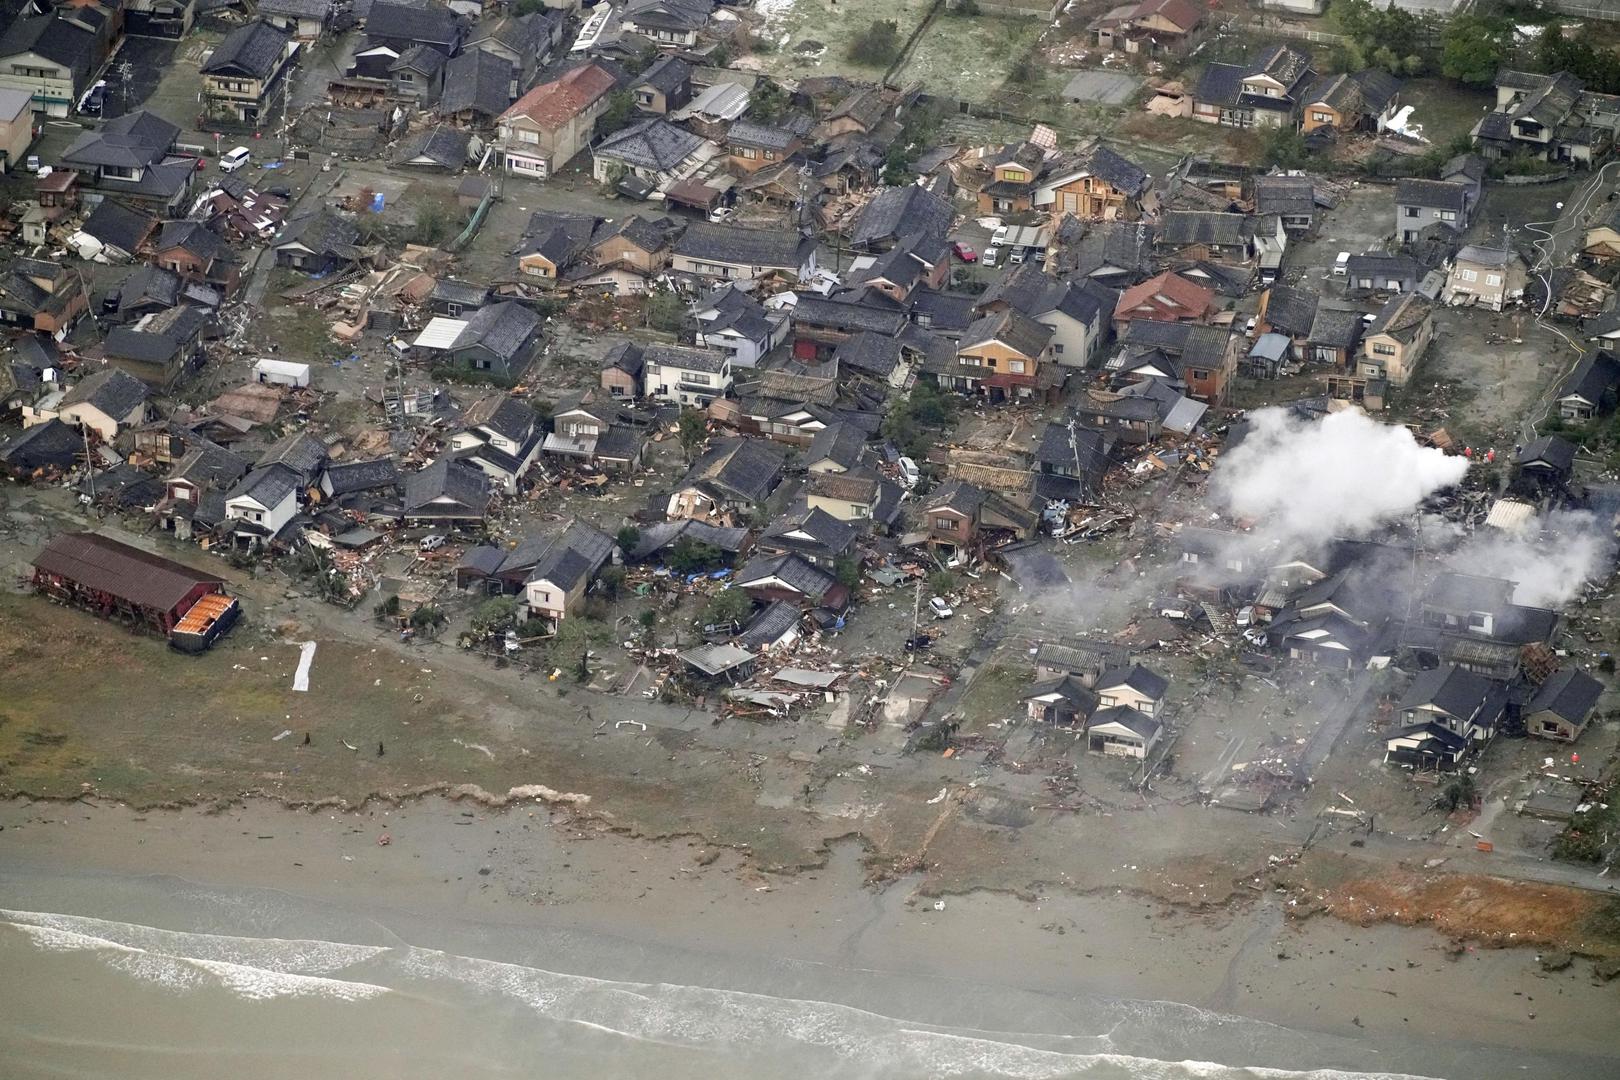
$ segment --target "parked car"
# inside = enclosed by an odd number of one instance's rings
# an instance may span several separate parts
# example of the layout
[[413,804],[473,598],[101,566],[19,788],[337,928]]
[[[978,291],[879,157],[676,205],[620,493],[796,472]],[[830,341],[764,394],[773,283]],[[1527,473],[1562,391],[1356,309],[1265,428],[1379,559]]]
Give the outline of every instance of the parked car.
[[238,146],[228,152],[220,158],[219,163],[220,171],[229,173],[236,171],[248,163],[251,155],[249,149],[244,146]]
[[1027,247],[1020,246],[1013,248],[1008,260],[1010,265],[1018,265],[1023,263],[1027,257],[1028,251]]
[[961,261],[965,263],[973,263],[977,261],[977,254],[974,248],[964,242],[956,241],[951,244],[953,254]]
[[423,552],[431,552],[443,547],[446,542],[446,536],[439,534],[432,534],[422,538],[419,542],[419,550]]
[[941,597],[935,596],[929,600],[929,608],[936,619],[948,619],[954,615],[954,609]]
[[735,212],[733,207],[727,206],[719,206],[710,211],[707,217],[708,221],[714,223],[722,223],[728,221],[733,217]]
[[1332,273],[1336,276],[1343,276],[1347,275],[1347,270],[1350,253],[1347,251],[1340,251],[1337,255],[1333,266]]
[[980,264],[984,266],[993,268],[997,265],[1000,255],[1000,249],[995,246],[990,246],[984,252],[980,260]]
[[907,489],[914,488],[920,480],[920,469],[914,460],[907,456],[901,456],[898,460],[898,467],[902,483]]
[[82,115],[99,116],[103,113],[107,87],[106,81],[102,80],[93,84],[80,100],[78,110]]
[[991,246],[1000,247],[1005,241],[1009,232],[1009,227],[1004,225],[994,230],[991,240]]

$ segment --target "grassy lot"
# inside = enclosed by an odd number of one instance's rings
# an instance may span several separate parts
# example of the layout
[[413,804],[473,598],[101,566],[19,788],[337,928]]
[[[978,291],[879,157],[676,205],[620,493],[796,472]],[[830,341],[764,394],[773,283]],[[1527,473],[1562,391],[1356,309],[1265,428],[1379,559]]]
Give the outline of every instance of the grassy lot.
[[1035,679],[1033,669],[1023,665],[998,665],[988,666],[978,673],[963,695],[958,709],[962,718],[962,731],[973,733],[986,733],[984,725],[1019,716],[1023,710],[1021,699]]
[[882,67],[872,68],[852,62],[847,55],[851,44],[866,33],[873,20],[895,20],[902,41],[920,21],[929,6],[927,0],[866,0],[860,4],[838,3],[833,0],[769,0],[755,9],[766,19],[755,35],[757,41],[770,44],[752,53],[752,60],[765,72],[793,78],[839,75],[870,79],[881,75]]
[[1413,119],[1423,127],[1423,136],[1435,145],[1443,145],[1460,136],[1466,136],[1485,111],[1494,104],[1494,95],[1488,92],[1471,89],[1445,79],[1425,78],[1408,80],[1402,89],[1401,102],[1414,107]]
[[[1047,26],[1042,20],[987,17],[941,17],[920,38],[912,55],[899,74],[899,81],[920,83],[930,94],[985,102],[1007,80],[1008,72],[1019,59],[1028,53]],[[1040,81],[1018,89],[1040,93],[1053,106],[1069,72],[1036,63],[1035,69]],[[1041,83],[1054,81],[1049,94]]]

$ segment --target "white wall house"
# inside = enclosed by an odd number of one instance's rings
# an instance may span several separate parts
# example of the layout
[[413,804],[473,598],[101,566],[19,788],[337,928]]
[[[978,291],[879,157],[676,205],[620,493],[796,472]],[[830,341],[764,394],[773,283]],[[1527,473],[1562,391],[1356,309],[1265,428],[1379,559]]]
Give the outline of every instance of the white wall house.
[[710,349],[700,349],[672,346],[649,346],[644,353],[644,395],[659,400],[704,407],[715,398],[724,396],[730,389],[733,381],[731,361],[725,353]]

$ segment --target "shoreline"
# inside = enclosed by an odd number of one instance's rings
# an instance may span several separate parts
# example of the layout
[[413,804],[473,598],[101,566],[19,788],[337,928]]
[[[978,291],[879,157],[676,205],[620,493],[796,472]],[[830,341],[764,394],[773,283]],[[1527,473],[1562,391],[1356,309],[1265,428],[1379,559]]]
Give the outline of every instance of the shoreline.
[[[491,941],[532,932],[613,944],[631,956],[668,949],[693,960],[674,967],[700,977],[673,981],[780,994],[761,974],[792,969],[789,987],[833,973],[927,988],[985,982],[999,992],[1165,1002],[1345,1041],[1413,1061],[1484,1055],[1463,1075],[1484,1077],[1481,1062],[1515,1059],[1500,1075],[1533,1076],[1542,1058],[1556,1065],[1547,1075],[1576,1076],[1595,1059],[1620,1060],[1611,1020],[1620,983],[1594,984],[1588,963],[1543,972],[1528,949],[1474,948],[1449,956],[1443,937],[1428,928],[1291,918],[1287,897],[1265,893],[1249,904],[1201,911],[1174,908],[1129,891],[1039,894],[1034,900],[983,891],[924,897],[919,876],[866,886],[860,842],[830,840],[825,863],[790,875],[759,871],[740,854],[692,839],[640,840],[545,805],[489,811],[439,797],[401,806],[348,812],[285,809],[255,799],[227,809],[146,811],[85,803],[0,802],[0,906],[141,922],[145,902],[119,907],[114,894],[166,881],[190,889],[262,891],[412,929],[401,939],[476,953]],[[614,978],[638,976],[634,959],[620,971],[583,973]],[[164,905],[154,901],[145,923],[163,926]]]

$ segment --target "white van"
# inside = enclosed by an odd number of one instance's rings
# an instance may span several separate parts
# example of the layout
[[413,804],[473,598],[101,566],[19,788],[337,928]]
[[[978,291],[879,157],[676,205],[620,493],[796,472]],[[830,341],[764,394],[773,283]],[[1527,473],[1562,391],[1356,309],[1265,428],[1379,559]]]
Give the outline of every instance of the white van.
[[250,160],[250,150],[244,146],[238,146],[221,157],[219,161],[219,167],[222,172],[232,173],[244,166]]

